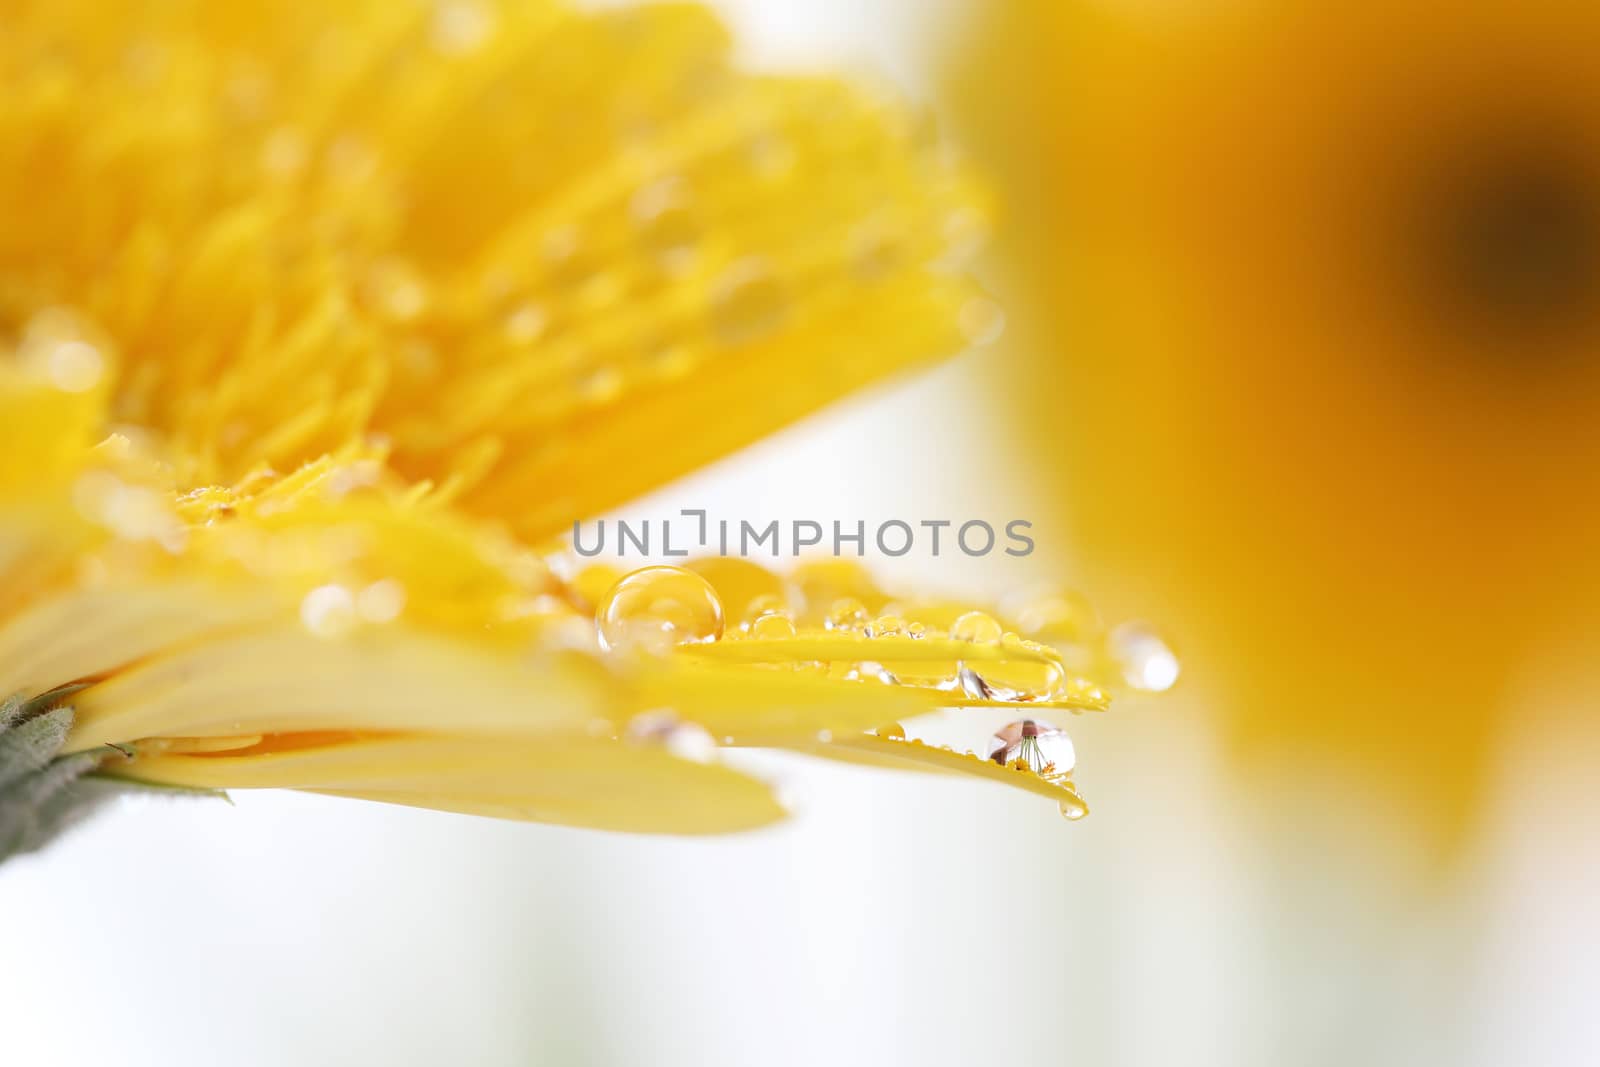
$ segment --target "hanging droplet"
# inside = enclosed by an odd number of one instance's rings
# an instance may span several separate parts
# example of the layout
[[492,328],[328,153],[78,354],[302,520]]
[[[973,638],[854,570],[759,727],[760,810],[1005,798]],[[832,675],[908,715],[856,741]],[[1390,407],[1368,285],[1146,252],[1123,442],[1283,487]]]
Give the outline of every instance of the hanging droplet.
[[1088,814],[1088,806],[1075,795],[1069,798],[1065,798],[1060,801],[1058,806],[1061,815],[1069,821],[1079,821]]
[[1004,727],[991,738],[987,754],[989,759],[1000,765],[1009,765],[1019,761],[1039,777],[1052,781],[1067,778],[1075,767],[1075,749],[1068,735],[1062,730],[1031,720],[1019,720]]
[[767,640],[784,640],[793,639],[797,633],[793,620],[783,611],[771,611],[762,615],[750,624],[750,636],[756,639]]
[[712,297],[713,325],[718,336],[725,344],[738,345],[748,344],[768,336],[780,326],[787,310],[783,286],[763,260],[751,256],[732,265],[714,287]]
[[603,648],[609,650],[637,645],[651,651],[661,651],[673,645],[712,642],[722,637],[724,626],[722,604],[711,586],[703,577],[679,567],[653,566],[633,571],[619,580],[603,598],[596,612],[597,631]]
[[1160,635],[1146,623],[1130,622],[1115,627],[1109,636],[1108,642],[1112,655],[1116,660],[1128,685],[1137,690],[1149,692],[1163,692],[1171,688],[1178,680],[1181,669],[1178,659]]
[[959,616],[951,625],[950,635],[953,639],[983,644],[991,644],[1001,641],[1003,629],[1000,623],[990,615],[980,611],[972,611]]
[[867,623],[869,616],[867,610],[860,600],[852,597],[844,597],[833,602],[829,609],[825,623],[826,629],[838,631],[857,631]]

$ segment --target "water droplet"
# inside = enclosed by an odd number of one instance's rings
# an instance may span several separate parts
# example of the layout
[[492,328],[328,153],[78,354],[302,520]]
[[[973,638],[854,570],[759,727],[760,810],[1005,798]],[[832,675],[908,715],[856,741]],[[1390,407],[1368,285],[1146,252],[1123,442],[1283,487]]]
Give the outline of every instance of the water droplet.
[[630,204],[630,211],[643,242],[658,258],[664,268],[673,273],[681,272],[691,264],[701,231],[692,210],[687,185],[681,177],[674,175],[659,179],[638,189]]
[[972,611],[962,615],[953,622],[950,629],[950,636],[956,640],[985,644],[992,644],[1001,640],[1003,633],[1002,625],[991,616],[981,611]]
[[659,745],[676,757],[698,763],[709,763],[714,760],[718,747],[713,736],[698,724],[681,720],[671,710],[653,710],[636,714],[628,723],[624,736],[629,743]]
[[518,344],[530,344],[536,341],[544,334],[549,322],[549,315],[538,305],[528,301],[515,306],[506,316],[503,325],[504,332],[507,339]]
[[783,611],[772,611],[762,615],[750,624],[750,633],[753,638],[765,640],[782,640],[793,639],[796,635],[796,629],[793,620]]
[[828,630],[851,631],[858,630],[867,623],[869,617],[867,610],[860,600],[852,597],[844,597],[833,602],[826,617],[825,625]]
[[864,635],[870,638],[894,637],[903,635],[906,631],[906,625],[902,617],[894,615],[882,615],[864,630]]
[[892,722],[878,727],[875,732],[878,737],[891,739],[904,740],[906,735],[904,728],[900,722]]
[[[1031,642],[1023,642],[1013,634],[1005,634],[1001,642],[1014,650],[1018,658],[998,661],[985,661],[977,668],[963,664],[957,672],[961,687],[971,699],[1017,702],[1047,701],[1061,698],[1070,686],[1064,666],[1041,647]],[[1034,658],[1034,654],[1046,655],[1044,659]]]
[[602,647],[608,650],[636,644],[651,650],[661,650],[672,645],[710,642],[722,637],[724,626],[722,604],[712,586],[699,575],[679,567],[655,566],[635,570],[621,578],[602,599],[596,613],[597,630]]
[[1019,761],[1039,777],[1049,780],[1063,779],[1070,775],[1075,766],[1075,749],[1066,732],[1035,720],[1020,720],[1007,725],[992,736],[987,752],[988,758],[1000,765],[1008,765]]
[[757,257],[750,257],[734,263],[714,286],[711,298],[714,328],[718,336],[726,345],[744,345],[760,340],[774,332],[781,324],[787,311],[786,298],[782,285],[764,261]]
[[463,56],[478,50],[490,39],[495,27],[493,13],[482,5],[466,0],[448,0],[435,8],[431,28],[431,37],[434,47],[442,54],[450,56]]
[[1125,680],[1129,686],[1137,690],[1149,692],[1163,692],[1170,689],[1178,680],[1181,668],[1178,659],[1158,633],[1146,623],[1130,622],[1118,626],[1110,633],[1108,641],[1111,652],[1121,668]]
[[880,663],[873,661],[863,661],[858,663],[847,673],[845,677],[855,680],[874,680],[886,685],[899,685],[899,679],[890,671]]
[[991,345],[1004,333],[1007,321],[1004,312],[997,303],[986,298],[975,297],[965,302],[958,312],[958,327],[969,345],[979,347]]
[[372,583],[361,590],[356,599],[356,610],[362,620],[379,624],[392,621],[399,616],[404,606],[406,598],[405,588],[397,579],[387,578]]
[[1079,799],[1075,797],[1062,799],[1058,805],[1061,815],[1070,821],[1079,821],[1088,814],[1088,807]]
[[300,613],[302,623],[316,636],[326,638],[337,638],[349,633],[356,625],[358,618],[355,600],[349,589],[337,584],[328,584],[311,589],[301,600]]
[[925,637],[927,633],[927,629],[926,625],[920,622],[913,621],[907,624],[905,628],[905,635],[913,639],[921,639]]

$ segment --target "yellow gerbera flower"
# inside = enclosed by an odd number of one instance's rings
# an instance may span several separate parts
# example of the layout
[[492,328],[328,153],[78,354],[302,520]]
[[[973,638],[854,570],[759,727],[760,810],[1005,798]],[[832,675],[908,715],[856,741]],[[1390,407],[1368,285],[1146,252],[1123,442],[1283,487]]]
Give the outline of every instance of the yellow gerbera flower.
[[1017,213],[1005,247],[1025,341],[1003,382],[1027,381],[1027,394],[1006,396],[1030,455],[1052,457],[1059,514],[1075,523],[1087,564],[1121,580],[1115,608],[1147,612],[1159,604],[1225,713],[1233,741],[1271,768],[1289,760],[1328,761],[1443,844],[1479,809],[1508,694],[1542,649],[1584,648],[1600,630],[1596,434],[1600,421],[1600,361],[1594,359],[1600,303],[1600,101],[1595,54],[1600,8],[1558,1],[1448,5],[1422,0],[1375,4],[1008,2],[983,4],[951,89]]
[[[954,702],[1098,710],[1107,696],[1049,648],[947,604],[897,605],[847,565],[819,565],[787,582],[756,566],[725,560],[627,575],[561,572],[546,548],[570,523],[662,482],[877,378],[960,348],[986,307],[952,268],[983,220],[983,201],[920,122],[891,103],[825,79],[752,77],[729,68],[722,28],[691,5],[581,15],[555,3],[103,3],[12,3],[0,41],[0,206],[0,693],[15,694],[0,713],[0,855],[36,846],[101,794],[138,783],[186,788],[285,787],[516,818],[635,830],[710,832],[758,826],[782,815],[766,786],[708,757],[721,745],[769,745],[859,762],[988,776],[1053,797],[1070,816],[1083,815],[1063,738],[1028,719],[983,758],[906,740],[897,720]],[[1071,639],[1075,667],[1101,667],[1101,634],[1058,612],[1021,628]]]

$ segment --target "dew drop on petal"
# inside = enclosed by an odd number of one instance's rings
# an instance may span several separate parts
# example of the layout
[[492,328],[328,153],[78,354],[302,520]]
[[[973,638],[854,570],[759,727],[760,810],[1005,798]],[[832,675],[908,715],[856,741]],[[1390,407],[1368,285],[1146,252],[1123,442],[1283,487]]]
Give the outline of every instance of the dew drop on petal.
[[699,763],[709,763],[714,760],[718,746],[714,738],[699,724],[684,721],[669,710],[653,710],[639,713],[629,721],[624,734],[624,739],[633,744],[658,745],[677,758]]
[[991,616],[981,611],[972,611],[959,616],[951,625],[950,633],[951,639],[984,644],[999,642],[1003,634],[1003,629],[998,621]]
[[1088,814],[1088,808],[1082,801],[1075,797],[1062,799],[1059,803],[1060,814],[1069,821],[1079,821]]
[[958,326],[968,344],[974,347],[983,347],[993,344],[1004,333],[1007,318],[998,304],[986,298],[975,297],[965,302],[958,312]]
[[859,599],[846,597],[834,601],[830,607],[825,622],[826,628],[835,631],[851,631],[858,630],[868,622],[868,611]]
[[715,284],[711,297],[714,328],[719,339],[729,345],[741,345],[758,341],[774,332],[781,324],[787,310],[785,294],[782,285],[762,259],[751,257],[734,263]]
[[904,728],[900,722],[891,722],[878,727],[875,732],[878,737],[891,739],[904,740],[906,735]]
[[752,637],[765,640],[782,640],[793,639],[796,635],[796,629],[793,620],[783,611],[770,611],[757,618],[750,626],[750,633]]
[[903,617],[892,615],[882,615],[864,630],[865,636],[874,638],[902,636],[907,629]]
[[362,589],[356,597],[356,610],[362,620],[372,623],[384,623],[392,621],[399,616],[405,604],[406,594],[404,586],[397,579],[387,578],[374,582]]
[[318,637],[335,638],[343,636],[351,631],[358,621],[356,602],[349,589],[335,583],[316,587],[304,595],[300,607],[301,620],[308,630]]
[[1109,636],[1109,645],[1128,685],[1134,689],[1147,692],[1163,692],[1171,688],[1178,680],[1181,668],[1178,659],[1160,635],[1146,623],[1130,622],[1117,626]]
[[636,570],[622,577],[600,601],[596,614],[597,631],[602,647],[608,651],[635,644],[650,649],[674,645],[717,641],[725,631],[722,604],[709,582],[694,572],[671,566],[653,566]]

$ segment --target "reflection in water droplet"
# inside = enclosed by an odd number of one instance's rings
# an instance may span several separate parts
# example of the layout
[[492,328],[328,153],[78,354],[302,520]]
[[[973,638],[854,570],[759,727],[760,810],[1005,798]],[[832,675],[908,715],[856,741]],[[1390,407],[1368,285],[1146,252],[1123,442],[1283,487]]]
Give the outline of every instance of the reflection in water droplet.
[[1179,678],[1181,668],[1178,659],[1160,635],[1146,623],[1130,622],[1117,626],[1108,637],[1112,654],[1121,668],[1125,681],[1134,689],[1149,692],[1163,692],[1171,688]]
[[827,630],[851,631],[860,629],[868,620],[868,611],[859,599],[846,597],[834,601],[829,610],[825,622]]
[[978,643],[995,643],[1001,639],[1003,632],[1001,624],[991,616],[981,611],[972,611],[962,615],[953,622],[950,629],[950,636],[956,640]]
[[1070,821],[1077,821],[1085,817],[1088,813],[1088,807],[1081,801],[1075,797],[1060,800],[1059,809],[1062,816]]
[[300,609],[301,622],[316,636],[326,638],[337,638],[349,633],[355,626],[358,620],[355,599],[349,590],[341,585],[330,584],[313,588],[302,599]]
[[992,761],[1004,765],[1020,761],[1038,776],[1050,780],[1065,779],[1075,767],[1075,749],[1069,737],[1064,731],[1034,720],[1019,720],[1004,727],[991,738],[987,754]]
[[785,294],[781,284],[764,261],[756,257],[750,257],[733,264],[716,284],[711,295],[713,325],[720,340],[729,345],[740,345],[755,342],[771,334],[781,325],[787,311]]
[[724,623],[721,603],[711,585],[701,576],[679,567],[655,566],[634,571],[621,578],[600,602],[596,614],[597,631],[603,648],[608,650],[637,645],[651,651],[660,651],[672,645],[715,641],[723,635]]

